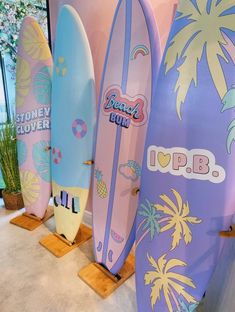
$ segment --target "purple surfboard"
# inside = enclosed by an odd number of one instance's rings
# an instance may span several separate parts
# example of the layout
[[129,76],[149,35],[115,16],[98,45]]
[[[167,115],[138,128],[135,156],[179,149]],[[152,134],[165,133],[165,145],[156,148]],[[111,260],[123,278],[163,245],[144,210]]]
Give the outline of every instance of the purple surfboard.
[[235,115],[234,111],[235,103],[235,6],[232,1],[200,0],[186,0],[180,2],[177,13],[166,48],[158,79],[147,135],[143,165],[140,198],[137,217],[136,238],[136,279],[138,308],[139,312],[162,311],[179,312],[194,311],[202,298],[220,255],[224,240],[220,238],[218,232],[229,227],[235,207],[235,170],[234,163]]
[[120,0],[117,7],[110,36],[103,75],[99,103],[99,110],[95,165],[93,201],[93,222],[94,250],[97,262],[104,264],[114,275],[119,271],[128,255],[134,241],[134,223],[138,202],[138,195],[134,190],[139,187],[143,152],[148,119],[152,100],[153,87],[158,71],[158,61],[160,54],[158,50],[158,36],[156,32],[156,26],[152,12],[146,0]]

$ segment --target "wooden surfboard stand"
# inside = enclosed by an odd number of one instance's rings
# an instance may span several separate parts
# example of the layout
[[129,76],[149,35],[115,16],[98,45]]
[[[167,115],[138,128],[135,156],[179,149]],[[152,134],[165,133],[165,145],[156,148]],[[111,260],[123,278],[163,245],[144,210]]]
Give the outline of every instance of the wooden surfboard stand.
[[10,220],[10,223],[20,227],[27,230],[31,231],[35,229],[44,223],[54,215],[54,211],[53,206],[48,206],[48,208],[43,219],[40,219],[40,218],[33,215],[27,214],[29,213],[24,213],[21,215]]
[[92,237],[92,229],[87,226],[83,224],[81,224],[79,231],[75,239],[74,243],[72,243],[65,238],[61,235],[57,233],[52,233],[46,236],[38,242],[55,256],[59,258],[60,257],[62,257],[69,252],[83,244]]
[[134,274],[135,270],[135,259],[133,254],[130,254],[127,259],[125,263],[119,273],[115,276],[106,269],[101,265],[97,263],[91,263],[87,266],[82,269],[78,272],[78,276],[90,287],[101,297],[104,299],[110,295],[118,288],[128,279]]

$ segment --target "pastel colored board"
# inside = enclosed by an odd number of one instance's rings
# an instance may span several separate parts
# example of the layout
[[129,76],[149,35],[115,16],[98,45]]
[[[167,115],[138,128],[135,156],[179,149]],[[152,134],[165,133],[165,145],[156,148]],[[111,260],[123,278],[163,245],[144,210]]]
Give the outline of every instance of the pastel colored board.
[[93,159],[93,142],[95,122],[95,88],[92,58],[88,41],[84,27],[76,11],[70,5],[65,5],[61,9],[57,27],[57,35],[55,44],[54,61],[55,63],[52,82],[53,82],[52,97],[52,167],[52,183],[54,203],[54,210],[57,233],[65,236],[67,240],[73,242],[78,232],[87,202],[89,192],[92,166],[84,163]]
[[[97,95],[97,97],[99,96],[100,84],[102,76],[102,72],[104,64],[105,54],[114,13],[118,3],[118,0],[98,0],[92,1],[92,6],[90,1],[84,0],[49,0],[51,33],[52,45],[54,45],[56,28],[56,24],[60,7],[65,4],[68,4],[74,7],[79,14],[86,30],[90,45],[93,58]],[[174,16],[175,8],[179,0],[150,0],[158,28],[161,45],[161,49],[163,52],[168,36],[170,27]],[[98,98],[97,103],[98,105]]]
[[[100,85],[106,50],[108,40],[114,13],[118,0],[97,0],[93,1],[91,6],[91,1],[83,0],[59,0],[55,1],[53,0],[49,0],[51,30],[52,47],[54,46],[56,31],[56,26],[60,9],[63,5],[67,4],[73,6],[79,14],[82,21],[88,37],[92,54],[93,59],[95,76],[96,88],[96,102],[98,105],[98,100]],[[91,204],[90,209],[91,211]]]
[[234,160],[235,119],[234,106],[235,61],[234,57],[235,45],[235,4],[229,1],[213,1],[188,0],[180,2],[160,69],[147,134],[142,173],[140,202],[138,207],[136,233],[136,278],[138,311],[194,311],[206,290],[220,255],[225,240],[219,236],[219,231],[229,229],[235,205]]
[[[113,17],[119,0],[96,0],[91,2],[86,0],[49,0],[51,33],[52,47],[54,46],[56,29],[56,24],[60,7],[65,4],[68,4],[73,6],[79,14],[86,30],[90,45],[93,59],[95,76],[97,105],[99,101],[98,100],[103,68],[104,66],[105,54],[111,28]],[[163,53],[172,22],[178,0],[150,0],[154,13],[158,29],[161,46],[161,50]],[[91,211],[92,209],[92,200],[89,200],[86,210]]]
[[153,87],[158,72],[159,52],[159,44],[157,30],[154,17],[147,1],[129,0],[121,0],[118,4],[113,23],[106,56],[99,102],[99,111],[93,189],[93,223],[94,251],[97,263],[101,263],[113,274],[118,273],[126,259],[133,244],[135,235],[134,224],[138,200],[138,195],[135,190],[140,186],[141,165],[147,124],[151,106]]
[[49,148],[50,146],[50,120],[51,98],[51,84],[52,58],[47,41],[38,23],[32,17],[26,17],[22,24],[20,32],[17,57],[16,84],[16,120],[18,160],[19,164],[22,193],[27,214],[32,214],[42,219],[47,209],[51,193],[50,156]]

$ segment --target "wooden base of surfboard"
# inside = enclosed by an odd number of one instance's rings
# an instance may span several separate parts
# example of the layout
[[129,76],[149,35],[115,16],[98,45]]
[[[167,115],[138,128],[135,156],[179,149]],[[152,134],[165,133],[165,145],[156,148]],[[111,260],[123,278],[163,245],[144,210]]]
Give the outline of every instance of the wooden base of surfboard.
[[92,263],[85,267],[79,271],[78,276],[90,287],[101,297],[104,299],[110,295],[135,273],[135,259],[133,254],[130,254],[127,259],[125,263],[120,271],[117,276],[113,275],[101,265],[96,263]]
[[40,240],[39,243],[54,255],[59,258],[70,252],[74,249],[82,245],[83,244],[92,237],[92,229],[83,224],[81,224],[80,228],[74,243],[72,243],[57,233],[53,233],[48,235]]
[[20,227],[27,230],[31,231],[35,229],[44,223],[54,215],[54,211],[53,206],[48,206],[48,208],[45,215],[43,219],[41,219],[38,217],[25,213],[24,213],[21,215],[10,220],[10,223]]

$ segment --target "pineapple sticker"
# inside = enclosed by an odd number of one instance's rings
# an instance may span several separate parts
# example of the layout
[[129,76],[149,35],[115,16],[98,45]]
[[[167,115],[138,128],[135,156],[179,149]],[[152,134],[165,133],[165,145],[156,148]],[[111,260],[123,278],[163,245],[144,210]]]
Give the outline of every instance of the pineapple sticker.
[[101,171],[97,169],[95,171],[95,176],[97,180],[96,187],[98,196],[103,199],[107,197],[108,193],[107,191],[107,187],[105,183],[102,179],[103,176],[102,171]]

